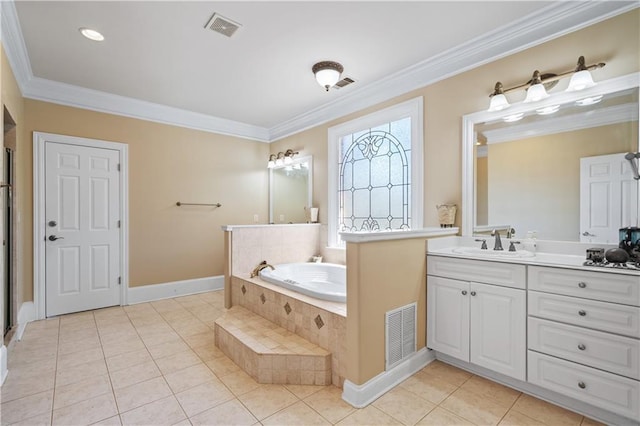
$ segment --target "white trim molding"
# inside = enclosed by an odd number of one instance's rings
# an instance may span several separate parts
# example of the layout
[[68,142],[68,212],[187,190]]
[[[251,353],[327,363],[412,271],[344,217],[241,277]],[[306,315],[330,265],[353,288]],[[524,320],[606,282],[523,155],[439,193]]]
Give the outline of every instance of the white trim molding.
[[54,142],[67,144],[115,150],[119,152],[120,174],[120,216],[121,220],[120,251],[120,270],[121,284],[120,305],[127,305],[127,293],[129,278],[129,261],[128,244],[129,240],[128,169],[128,145],[122,143],[46,133],[34,132],[33,137],[33,270],[35,319],[44,319],[46,315],[45,302],[46,298],[45,285],[45,242],[46,228],[45,205],[45,147],[47,142]]
[[424,347],[409,357],[392,369],[382,372],[365,383],[361,385],[354,384],[348,380],[344,381],[342,399],[356,408],[363,408],[394,387],[426,366],[433,361],[435,357],[431,350]]
[[133,287],[128,288],[128,304],[134,304],[141,303],[170,298],[224,289],[224,276],[213,276],[209,277],[149,285]]
[[15,339],[19,342],[22,338],[25,330],[28,323],[37,320],[35,305],[33,302],[29,301],[21,304],[18,312],[17,319],[17,330],[15,335]]
[[381,80],[354,88],[336,100],[267,128],[135,99],[83,88],[36,77],[32,72],[14,1],[1,1],[1,38],[11,67],[24,97],[75,107],[210,132],[234,136],[257,141],[273,142],[403,94],[570,33],[631,10],[640,6],[637,1],[610,2],[606,1],[555,1],[533,13],[502,27],[397,72]]
[[7,361],[7,349],[5,345],[4,344],[0,346],[0,386],[2,386],[8,374]]

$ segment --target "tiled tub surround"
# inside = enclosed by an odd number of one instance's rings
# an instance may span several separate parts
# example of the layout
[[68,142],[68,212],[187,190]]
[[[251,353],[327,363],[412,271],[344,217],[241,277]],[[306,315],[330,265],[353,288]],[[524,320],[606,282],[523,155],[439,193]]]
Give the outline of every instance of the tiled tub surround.
[[322,301],[286,290],[262,281],[258,278],[241,278],[235,275],[231,281],[231,291],[232,305],[241,306],[257,314],[290,332],[330,352],[332,373],[331,383],[342,388],[346,372],[346,304]]
[[293,333],[288,331],[268,320],[239,306],[234,306],[215,322],[216,345],[257,382],[267,384],[314,385],[331,385],[331,357],[329,352]]
[[308,262],[311,257],[320,253],[320,224],[291,224],[289,225],[227,226],[222,229],[231,233],[231,275],[240,275],[249,274],[261,261],[265,260],[270,264],[274,265],[279,263]]

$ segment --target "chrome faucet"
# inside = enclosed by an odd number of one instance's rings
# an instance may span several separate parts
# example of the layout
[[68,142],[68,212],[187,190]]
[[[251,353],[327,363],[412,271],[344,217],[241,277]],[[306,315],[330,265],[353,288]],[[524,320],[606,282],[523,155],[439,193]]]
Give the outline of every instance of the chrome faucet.
[[259,272],[267,267],[272,269],[273,270],[275,269],[272,265],[268,264],[266,260],[264,260],[256,266],[253,270],[250,275],[251,278],[258,276]]
[[500,235],[498,231],[494,229],[490,235],[495,237],[495,242],[493,250],[497,251],[501,251],[505,250],[503,249],[501,240]]

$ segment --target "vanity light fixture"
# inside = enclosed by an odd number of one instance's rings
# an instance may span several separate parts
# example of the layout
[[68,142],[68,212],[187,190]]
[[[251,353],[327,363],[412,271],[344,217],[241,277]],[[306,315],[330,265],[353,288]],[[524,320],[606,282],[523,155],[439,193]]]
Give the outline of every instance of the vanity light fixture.
[[293,156],[299,154],[299,152],[295,152],[291,149],[287,149],[284,154],[284,163],[287,164],[291,164],[292,162]]
[[276,154],[270,154],[267,166],[267,168],[271,168],[278,167],[291,164],[294,156],[300,153],[291,149],[288,149],[284,152],[279,152]]
[[83,27],[78,29],[81,34],[88,39],[92,40],[93,41],[102,41],[105,39],[103,35],[99,32],[95,30],[88,28]]
[[328,91],[333,86],[340,80],[340,76],[344,69],[341,64],[333,61],[322,61],[313,65],[312,70],[315,76],[317,82]]
[[267,167],[270,168],[274,168],[276,165],[276,155],[274,154],[270,154]]
[[[505,96],[506,93],[526,89],[527,93],[524,103],[536,102],[551,96],[546,92],[557,84],[557,81],[571,75],[571,79],[566,91],[579,91],[594,86],[595,84],[590,72],[603,67],[607,64],[601,62],[586,66],[584,56],[580,56],[577,62],[577,66],[573,70],[558,74],[541,74],[537,69],[533,74],[531,80],[525,83],[506,89],[503,86],[501,82],[497,82],[493,92],[490,96],[491,99],[489,109],[490,112],[503,110],[509,107],[510,105]],[[551,112],[554,107],[543,108],[536,112],[540,114],[550,114],[557,111],[559,107]],[[592,102],[597,103],[601,98],[596,101],[595,96],[592,100],[585,100],[584,104],[578,103],[578,105],[588,105]]]

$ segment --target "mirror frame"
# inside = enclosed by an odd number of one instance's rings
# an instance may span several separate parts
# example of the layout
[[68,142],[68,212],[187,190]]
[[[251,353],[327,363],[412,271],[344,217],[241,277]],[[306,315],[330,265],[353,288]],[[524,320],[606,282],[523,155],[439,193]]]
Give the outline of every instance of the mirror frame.
[[273,170],[277,169],[281,169],[294,164],[301,164],[308,161],[308,178],[307,199],[307,203],[306,207],[312,207],[313,197],[313,156],[309,155],[296,158],[293,159],[291,163],[287,165],[277,166],[269,169],[269,223],[271,224],[275,223],[273,216],[273,198],[274,194],[273,187]]
[[[587,97],[602,95],[640,87],[640,72],[636,72],[597,83],[594,87],[576,92],[567,92],[553,93],[547,99],[537,102],[526,104],[519,102],[504,110],[495,112],[481,111],[465,115],[462,119],[462,198],[461,202],[462,212],[461,218],[462,222],[462,236],[472,236],[476,221],[476,187],[474,161],[474,153],[475,139],[474,126],[479,123],[496,120],[506,115],[530,112],[543,107],[559,104],[561,105],[574,102]],[[637,146],[640,151],[640,139]]]

